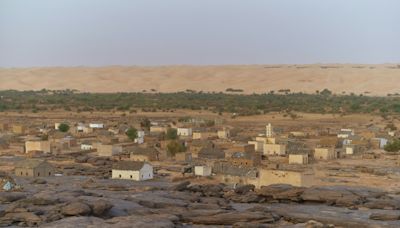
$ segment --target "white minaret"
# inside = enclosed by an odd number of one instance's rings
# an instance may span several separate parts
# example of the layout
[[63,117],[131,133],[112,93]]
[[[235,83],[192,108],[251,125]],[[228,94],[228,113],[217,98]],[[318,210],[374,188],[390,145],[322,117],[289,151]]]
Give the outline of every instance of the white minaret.
[[273,135],[273,129],[271,123],[268,123],[266,126],[266,137],[272,137]]

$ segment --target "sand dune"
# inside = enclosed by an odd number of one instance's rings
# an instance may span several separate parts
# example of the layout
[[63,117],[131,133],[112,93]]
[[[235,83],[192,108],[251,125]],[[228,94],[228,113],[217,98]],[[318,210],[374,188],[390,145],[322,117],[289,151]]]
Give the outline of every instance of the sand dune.
[[75,89],[88,92],[137,92],[154,89],[160,92],[169,92],[182,91],[189,89],[199,91],[224,91],[228,88],[243,89],[245,93],[263,93],[271,90],[290,89],[291,91],[313,93],[317,90],[328,88],[336,93],[351,92],[358,94],[368,92],[373,95],[385,95],[389,93],[400,93],[398,86],[400,82],[400,68],[396,65],[234,65],[230,66],[176,66],[154,67],[131,67],[119,66],[97,67],[54,67],[32,68],[0,68],[0,90],[12,89],[21,90],[39,90],[43,88],[52,89]]

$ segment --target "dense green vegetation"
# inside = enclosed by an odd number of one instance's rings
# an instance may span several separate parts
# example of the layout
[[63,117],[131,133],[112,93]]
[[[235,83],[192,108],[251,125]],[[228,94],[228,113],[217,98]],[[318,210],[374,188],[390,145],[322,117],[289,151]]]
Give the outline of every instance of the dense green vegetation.
[[291,112],[326,113],[338,113],[342,114],[359,113],[372,113],[381,114],[400,113],[400,97],[395,96],[381,97],[377,97],[357,95],[336,95],[325,89],[320,92],[318,90],[315,94],[293,93],[287,92],[283,93],[273,91],[263,94],[254,94],[250,95],[217,93],[189,92],[165,93],[78,93],[72,90],[60,91],[49,91],[45,90],[37,91],[26,91],[22,92],[10,90],[8,91],[0,91],[0,111],[17,110],[29,110],[34,112],[45,110],[63,109],[69,111],[96,111],[115,110],[135,112],[138,110],[150,112],[153,111],[172,111],[176,109],[209,110],[219,113],[226,112],[241,115],[253,115],[276,111],[287,112],[290,116]]
[[136,128],[132,127],[131,127],[126,131],[125,135],[126,134],[131,141],[134,141],[138,136],[138,132]]
[[395,139],[395,140],[385,145],[384,150],[388,152],[398,152],[400,149],[400,141],[399,139]]
[[64,132],[64,133],[69,131],[70,127],[70,126],[64,123],[61,123],[58,128],[59,131]]
[[166,139],[171,140],[176,140],[178,137],[177,133],[177,129],[173,128],[168,128],[167,131],[166,135]]
[[167,151],[171,156],[175,156],[175,154],[179,153],[184,152],[186,151],[186,147],[184,146],[180,143],[175,140],[174,140],[170,142],[169,142],[167,146]]

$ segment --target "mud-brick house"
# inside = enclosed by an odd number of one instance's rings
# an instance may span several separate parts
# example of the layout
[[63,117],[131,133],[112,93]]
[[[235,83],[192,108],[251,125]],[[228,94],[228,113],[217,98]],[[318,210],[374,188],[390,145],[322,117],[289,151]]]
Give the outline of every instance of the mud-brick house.
[[255,151],[255,146],[254,144],[250,144],[240,143],[238,144],[234,144],[230,146],[230,147],[225,150],[225,156],[228,157],[232,157],[233,155],[234,154],[238,152],[243,153],[254,153]]
[[232,155],[228,160],[228,161],[234,165],[241,166],[245,166],[254,167],[260,165],[261,161],[261,154],[258,152],[253,152],[247,153],[241,152],[237,152],[233,154]]
[[216,138],[216,133],[211,131],[203,131],[197,130],[192,133],[192,139],[195,140],[203,140],[201,139],[205,140],[211,138]]
[[199,165],[194,167],[194,172],[196,176],[211,176],[212,174],[212,167],[210,166],[203,165]]
[[303,165],[308,164],[308,154],[289,154],[289,164],[296,164]]
[[264,142],[260,141],[259,141],[253,140],[255,141],[248,141],[248,144],[253,145],[254,145],[255,151],[262,152],[263,152],[263,148]]
[[201,148],[197,155],[197,158],[204,159],[221,159],[225,158],[225,153],[217,146],[213,143],[211,143]]
[[26,127],[23,125],[18,124],[14,124],[12,127],[12,131],[14,134],[18,134],[21,135],[26,133],[27,131]]
[[130,151],[130,160],[135,161],[142,161],[144,162],[155,161],[159,160],[159,153],[157,149],[155,148],[154,148],[135,147]]
[[38,151],[46,153],[50,153],[52,152],[51,143],[50,141],[34,140],[32,141],[26,141],[25,144],[25,152],[28,153]]
[[198,157],[198,154],[202,148],[207,147],[213,146],[212,145],[213,143],[211,141],[207,140],[194,140],[190,142],[188,146],[189,146],[189,150],[192,154],[193,159]]
[[330,148],[315,148],[314,153],[314,159],[317,160],[327,160],[336,159],[337,157],[337,155],[334,148],[332,147],[328,147]]
[[286,145],[284,144],[264,144],[263,149],[263,154],[266,155],[285,155],[286,153]]
[[112,179],[124,179],[138,181],[153,179],[153,166],[149,163],[145,162],[133,161],[120,161],[115,163],[114,163],[112,167]]
[[150,126],[150,133],[166,133],[168,128],[167,126]]
[[179,153],[176,153],[175,155],[175,159],[176,161],[187,162],[191,162],[192,160],[192,153],[188,152],[183,152]]
[[15,175],[17,176],[38,177],[44,177],[53,176],[55,171],[54,167],[49,163],[46,161],[34,159],[27,159],[29,160],[20,161],[15,163]]
[[280,170],[264,169],[260,169],[259,172],[259,182],[257,187],[266,186],[274,184],[289,184],[294,186],[303,187],[309,187],[313,185],[314,179],[314,174],[309,172],[293,170]]
[[112,156],[120,154],[123,152],[123,147],[120,145],[102,144],[100,144],[96,146],[97,150],[98,156]]
[[226,139],[230,138],[230,130],[226,128],[225,128],[221,130],[216,131],[218,132],[217,133],[218,138],[222,139]]

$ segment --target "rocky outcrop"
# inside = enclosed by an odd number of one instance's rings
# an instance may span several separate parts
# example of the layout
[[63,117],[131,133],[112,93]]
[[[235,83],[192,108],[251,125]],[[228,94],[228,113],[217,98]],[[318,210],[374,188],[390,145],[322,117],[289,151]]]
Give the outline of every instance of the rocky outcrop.
[[89,205],[86,204],[81,202],[72,202],[63,207],[62,206],[61,212],[63,215],[70,216],[89,215],[92,211]]

